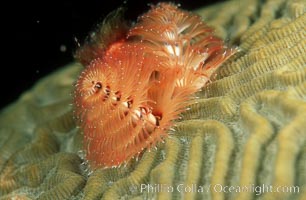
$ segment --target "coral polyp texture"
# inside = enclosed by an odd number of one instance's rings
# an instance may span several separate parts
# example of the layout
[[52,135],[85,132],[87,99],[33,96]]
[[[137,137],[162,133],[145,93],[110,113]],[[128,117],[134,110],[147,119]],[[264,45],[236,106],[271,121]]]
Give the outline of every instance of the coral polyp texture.
[[192,102],[192,95],[207,83],[219,66],[237,51],[227,48],[220,39],[212,35],[213,30],[202,22],[200,16],[181,10],[176,5],[161,3],[152,7],[149,12],[139,17],[138,22],[127,31],[126,36],[121,29],[119,33],[110,33],[117,35],[123,35],[123,38],[118,38],[102,49],[100,44],[110,40],[108,32],[103,30],[112,26],[118,26],[125,23],[115,19],[121,9],[104,21],[101,28],[96,34],[100,41],[90,41],[76,53],[80,61],[88,60],[88,53],[97,55],[89,64],[85,63],[85,68],[80,75],[75,87],[74,98],[75,116],[84,134],[84,149],[91,168],[104,167],[115,167],[128,163],[132,157],[138,158],[144,150],[154,148],[157,142],[163,141],[167,137],[167,133],[175,120],[179,118],[179,114],[187,108]]
[[[138,161],[133,160],[123,167],[90,170],[84,158],[83,143],[83,132],[74,120],[72,91],[74,84],[83,68],[80,64],[73,63],[41,80],[30,90],[24,93],[17,101],[1,111],[0,120],[0,199],[148,199],[219,199],[302,200],[306,199],[306,61],[305,53],[306,49],[306,1],[298,0],[237,1],[233,0],[196,10],[215,31],[215,34],[233,44],[239,46],[240,50],[221,65],[212,81],[195,94],[197,98],[182,115],[180,119],[175,120],[171,126],[171,135],[165,139],[165,143],[157,143],[157,150],[145,151]],[[98,91],[101,86],[97,82],[90,92]],[[97,56],[85,51],[90,58]],[[83,63],[90,61],[85,59]]]

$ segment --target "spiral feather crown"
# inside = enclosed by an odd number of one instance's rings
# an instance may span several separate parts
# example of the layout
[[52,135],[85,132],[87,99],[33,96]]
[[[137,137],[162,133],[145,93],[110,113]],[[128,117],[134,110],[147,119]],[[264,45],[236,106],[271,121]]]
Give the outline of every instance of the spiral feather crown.
[[[173,4],[161,3],[154,6],[146,13],[139,18],[136,24],[127,29],[127,24],[115,18],[110,18],[102,24],[102,28],[95,33],[94,37],[77,52],[77,57],[86,67],[81,73],[77,81],[74,93],[75,116],[84,134],[84,148],[86,152],[86,158],[93,168],[118,166],[127,162],[134,157],[138,157],[144,150],[155,146],[157,142],[163,141],[173,123],[192,101],[195,93],[210,81],[211,77],[222,63],[234,53],[236,49],[227,49],[222,40],[213,35],[213,30],[204,23],[200,17],[189,12],[181,10]],[[112,30],[117,30],[113,34]]]

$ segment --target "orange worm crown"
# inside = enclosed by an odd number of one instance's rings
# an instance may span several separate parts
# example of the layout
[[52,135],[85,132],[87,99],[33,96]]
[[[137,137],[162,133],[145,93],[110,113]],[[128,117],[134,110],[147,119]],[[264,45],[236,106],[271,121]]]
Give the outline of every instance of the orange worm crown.
[[74,93],[75,116],[84,134],[84,148],[86,152],[86,157],[92,168],[119,166],[140,154],[145,149],[155,146],[157,142],[162,141],[168,134],[167,132],[179,115],[190,104],[194,94],[205,85],[216,70],[235,50],[227,49],[221,40],[212,35],[212,30],[203,23],[199,16],[180,10],[173,4],[161,3],[152,7],[150,11],[139,18],[137,23],[129,29],[119,29],[115,23],[103,22],[109,31],[114,25],[120,33],[115,33],[118,37],[112,36],[110,44],[109,40],[105,45],[98,45],[108,38],[110,33],[106,31],[100,31],[99,41],[95,38],[93,43],[85,46],[78,51],[77,55],[80,61],[87,65],[77,81]]

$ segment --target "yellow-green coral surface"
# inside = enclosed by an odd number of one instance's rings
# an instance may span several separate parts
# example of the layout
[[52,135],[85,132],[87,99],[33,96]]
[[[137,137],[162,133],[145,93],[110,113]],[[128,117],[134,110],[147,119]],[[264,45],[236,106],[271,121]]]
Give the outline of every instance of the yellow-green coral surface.
[[82,67],[77,64],[71,64],[38,82],[33,89],[23,94],[20,99],[2,111],[0,115],[0,200],[9,199],[84,199],[88,200],[103,199],[208,199],[220,200],[224,199],[299,200],[306,200],[306,22],[306,3],[302,0],[233,0],[196,11],[216,30],[216,34],[225,39],[231,44],[239,45],[241,50],[221,67],[215,80],[198,93],[199,98],[175,125],[168,139],[151,152],[145,152],[142,158],[123,167],[111,169],[101,169],[91,172],[82,158],[82,134],[73,121],[71,101],[72,86]]

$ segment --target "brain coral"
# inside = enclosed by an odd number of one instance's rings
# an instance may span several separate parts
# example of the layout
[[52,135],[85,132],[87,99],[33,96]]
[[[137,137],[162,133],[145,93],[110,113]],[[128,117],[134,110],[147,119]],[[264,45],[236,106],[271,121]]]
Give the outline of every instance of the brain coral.
[[229,38],[228,42],[238,45],[242,49],[222,66],[215,80],[198,93],[199,98],[182,117],[171,130],[171,136],[154,151],[146,152],[139,161],[131,163],[125,167],[91,171],[87,169],[83,159],[82,144],[82,133],[76,126],[72,117],[71,96],[72,86],[82,67],[78,64],[74,63],[39,81],[32,90],[25,92],[17,102],[2,110],[0,117],[0,199],[116,199],[258,199],[263,200],[306,199],[306,52],[306,5],[304,0],[253,0],[247,1],[233,0],[197,10],[222,38]]

